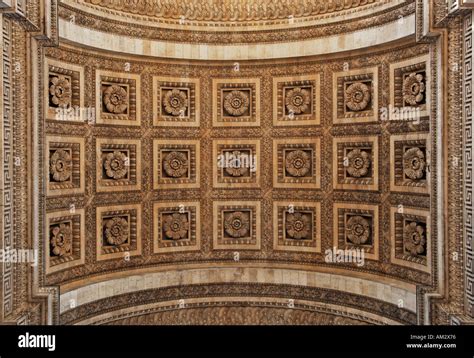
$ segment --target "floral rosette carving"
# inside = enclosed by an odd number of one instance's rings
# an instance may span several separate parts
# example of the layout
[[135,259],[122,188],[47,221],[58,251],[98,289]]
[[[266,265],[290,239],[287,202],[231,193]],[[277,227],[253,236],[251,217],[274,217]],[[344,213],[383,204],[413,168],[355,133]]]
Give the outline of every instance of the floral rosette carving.
[[178,89],[169,90],[165,95],[163,99],[163,104],[165,111],[169,114],[173,116],[180,116],[184,115],[188,106],[188,98],[185,92]]
[[358,216],[352,216],[347,220],[346,227],[346,231],[347,239],[354,244],[358,245],[362,245],[368,242],[371,233],[370,228],[369,221],[362,216],[356,215]]
[[346,169],[348,174],[352,177],[359,178],[364,176],[368,173],[371,162],[368,152],[358,149],[354,149],[348,153],[347,158],[347,167]]
[[108,244],[116,246],[123,244],[128,240],[129,234],[129,223],[125,218],[117,216],[112,218],[108,219],[105,224],[105,231],[104,229],[105,238]]
[[167,215],[164,221],[163,226],[165,233],[166,237],[170,239],[175,240],[185,239],[187,235],[189,228],[189,224],[188,219],[186,214],[174,213],[171,215]]
[[302,213],[291,213],[286,216],[286,222],[285,226],[287,234],[290,238],[299,240],[300,239],[310,239],[311,229],[311,221],[310,216]]
[[240,151],[232,151],[232,156],[238,160],[232,161],[225,168],[225,172],[230,175],[234,177],[240,177],[244,176],[248,174],[249,168],[246,167],[242,165],[243,161],[242,163],[241,157],[242,155]]
[[127,110],[129,101],[128,100],[128,96],[127,92],[123,87],[116,85],[109,85],[103,92],[103,101],[105,105],[107,110],[111,113],[118,114],[123,114]]
[[311,168],[311,156],[307,152],[300,150],[296,150],[290,152],[286,157],[285,163],[285,167],[288,172],[291,176],[298,177],[302,177],[308,174]]
[[349,85],[345,91],[345,103],[348,108],[352,111],[356,112],[365,110],[368,106],[371,100],[371,91],[369,87],[365,84],[361,82],[356,82]]
[[123,179],[127,175],[128,171],[128,167],[129,163],[126,154],[120,151],[115,151],[105,155],[104,158],[103,166],[105,170],[108,177],[116,180]]
[[404,101],[410,105],[415,106],[421,103],[424,99],[425,87],[424,77],[422,74],[410,73],[404,80],[402,93]]
[[187,173],[188,169],[188,161],[187,156],[182,152],[178,152],[175,151],[168,153],[165,157],[163,161],[163,166],[164,170],[168,176],[175,178],[179,178],[183,176]]
[[418,147],[414,147],[406,151],[403,156],[403,170],[405,175],[409,178],[413,180],[418,180],[424,177],[426,167],[425,156],[422,150]]
[[50,160],[50,172],[55,182],[63,182],[69,180],[71,176],[72,172],[72,161],[71,154],[67,151],[62,149],[58,149],[51,155]]
[[230,236],[234,238],[239,238],[247,236],[249,232],[250,226],[249,218],[244,213],[239,211],[240,212],[233,212],[225,215],[224,226],[225,232]]
[[72,93],[70,80],[64,76],[60,75],[59,76],[55,76],[50,79],[50,85],[49,90],[51,97],[51,102],[56,105],[62,107],[66,107],[71,105],[72,97]]
[[285,103],[287,110],[291,113],[295,114],[299,114],[303,113],[308,110],[309,106],[311,102],[311,98],[310,91],[297,87],[288,91],[285,97]]
[[50,242],[52,250],[53,255],[58,256],[64,256],[72,253],[72,230],[70,226],[64,223],[62,223],[57,226],[54,226],[51,231],[51,237]]
[[249,97],[245,92],[241,91],[234,90],[227,94],[224,98],[224,109],[229,115],[237,117],[242,115],[248,111],[250,105],[250,101]]
[[404,246],[407,251],[412,255],[416,256],[425,253],[426,247],[426,236],[425,230],[423,226],[419,225],[415,222],[412,222],[404,227]]

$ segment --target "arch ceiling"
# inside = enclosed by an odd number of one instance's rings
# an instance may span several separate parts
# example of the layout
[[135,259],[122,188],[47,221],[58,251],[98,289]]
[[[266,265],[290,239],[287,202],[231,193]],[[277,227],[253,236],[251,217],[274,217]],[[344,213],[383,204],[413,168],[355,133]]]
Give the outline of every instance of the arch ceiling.
[[[30,123],[16,128],[16,154],[25,156],[25,167],[8,166],[8,177],[21,177],[14,195],[21,195],[14,220],[26,222],[25,233],[5,231],[5,238],[28,237],[21,245],[36,245],[40,258],[31,282],[20,279],[5,301],[2,314],[14,321],[13,306],[27,322],[75,324],[168,324],[178,321],[189,324],[423,324],[467,320],[464,262],[448,257],[447,252],[463,253],[461,182],[463,166],[448,163],[446,158],[463,158],[462,123],[454,120],[463,109],[461,67],[473,59],[462,59],[459,50],[470,36],[469,16],[453,7],[450,18],[445,2],[386,0],[272,0],[207,0],[66,0],[52,4],[50,18],[30,28],[16,23],[18,17],[2,17],[4,61],[30,67],[32,76],[4,72],[4,83],[15,79],[14,91],[7,97],[17,111],[8,111],[3,124]],[[252,159],[248,168],[219,166],[221,158],[238,153]],[[17,295],[30,286],[44,306],[22,306]],[[13,96],[26,96],[24,88],[33,87],[31,100],[41,104],[35,109]],[[27,51],[29,35],[36,47]],[[29,151],[30,136],[37,145]],[[6,205],[3,214],[13,209]]]

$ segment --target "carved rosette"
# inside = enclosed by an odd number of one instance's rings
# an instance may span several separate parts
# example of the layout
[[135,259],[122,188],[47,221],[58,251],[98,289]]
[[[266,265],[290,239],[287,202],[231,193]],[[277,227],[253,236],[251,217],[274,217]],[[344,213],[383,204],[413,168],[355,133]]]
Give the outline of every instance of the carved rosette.
[[347,239],[352,243],[357,245],[361,245],[366,244],[369,240],[371,234],[369,221],[362,216],[356,215],[357,216],[352,216],[347,220],[346,225],[346,231]]
[[425,156],[422,150],[418,147],[414,147],[406,151],[403,156],[403,170],[405,175],[409,178],[413,180],[418,180],[424,177],[426,165]]
[[164,220],[163,226],[165,234],[168,239],[177,240],[186,239],[189,229],[189,223],[187,215],[178,213],[174,213],[166,216]]
[[379,82],[378,78],[379,70],[379,66],[375,66],[368,68],[364,68],[349,70],[346,68],[341,72],[337,72],[333,73],[333,123],[338,124],[349,124],[369,122],[375,122],[379,120],[379,106],[378,101],[379,93]]
[[368,174],[369,168],[371,163],[370,156],[367,152],[359,149],[354,149],[348,153],[347,158],[348,161],[346,170],[348,174],[352,177],[358,178],[366,176]]
[[213,181],[214,188],[228,188],[231,183],[232,188],[240,187],[260,187],[260,167],[258,158],[260,154],[260,140],[255,140],[241,139],[235,138],[231,144],[228,140],[213,140],[213,153],[212,153],[214,164],[212,169]]
[[153,203],[153,237],[152,244],[154,253],[172,253],[199,250],[200,244],[201,226],[200,201],[186,202],[179,201],[179,204],[174,205],[168,201],[157,201]]
[[296,177],[302,177],[306,176],[309,172],[311,168],[311,156],[304,151],[300,150],[296,150],[290,152],[286,157],[285,163],[285,167],[287,171],[291,176]]
[[185,92],[178,89],[172,89],[166,93],[163,99],[163,105],[165,110],[169,115],[176,116],[183,116],[186,111],[188,107],[188,98]]
[[307,90],[303,89],[299,87],[297,87],[288,91],[285,98],[285,105],[288,111],[289,112],[295,114],[299,114],[303,113],[308,110],[309,106],[311,103],[311,93]]
[[273,238],[274,236],[273,246],[274,250],[285,251],[314,253],[321,252],[321,219],[322,215],[320,202],[316,200],[300,201],[301,202],[275,200],[273,203]]
[[402,94],[405,102],[413,106],[418,105],[423,102],[424,98],[425,88],[425,82],[423,74],[411,73],[404,79],[403,86]]
[[72,170],[72,161],[71,154],[67,151],[62,149],[58,149],[51,155],[50,160],[50,173],[52,176],[54,181],[59,182],[63,182],[68,180],[71,178]]
[[163,162],[163,168],[167,175],[173,178],[179,178],[184,176],[188,171],[188,167],[189,165],[187,157],[183,152],[174,151],[169,153],[165,156]]
[[125,178],[128,172],[128,160],[126,154],[120,151],[115,151],[104,155],[104,159],[103,166],[108,177],[117,180]]
[[366,259],[379,260],[379,229],[380,225],[379,216],[379,210],[380,208],[378,204],[360,203],[361,202],[354,203],[342,202],[340,203],[334,203],[334,218],[335,222],[334,239],[334,244],[337,248],[350,250],[357,249],[363,250]]
[[122,87],[118,85],[110,85],[105,88],[103,92],[103,101],[106,108],[108,112],[115,114],[122,114],[126,112],[128,108],[129,103],[127,91]]
[[84,264],[85,256],[84,246],[87,235],[85,228],[84,209],[78,209],[73,210],[49,211],[46,214],[46,225],[47,223],[46,236],[48,241],[45,247],[46,252],[45,261],[46,274],[49,274],[67,269],[70,269],[79,265]]
[[426,249],[426,237],[425,228],[416,222],[412,222],[404,226],[404,247],[407,252],[414,256],[417,256],[425,253]]
[[107,196],[104,205],[96,208],[97,258],[98,261],[114,259],[123,259],[124,252],[130,257],[141,254],[142,247],[141,243],[142,237],[142,204],[125,204],[114,205],[110,201],[111,196]]
[[238,117],[244,114],[249,110],[250,102],[249,96],[245,92],[241,91],[234,90],[227,94],[224,98],[224,108],[227,113],[232,116]]
[[250,223],[248,217],[242,212],[238,211],[236,212],[229,213],[225,215],[224,228],[226,233],[230,236],[234,238],[239,238],[248,236],[250,227]]
[[51,229],[51,237],[50,241],[51,247],[51,251],[54,256],[64,256],[72,254],[72,230],[69,224],[62,223],[55,226]]
[[404,192],[423,193],[427,194],[429,192],[430,182],[429,178],[430,174],[428,170],[430,146],[429,133],[400,134],[390,136],[391,147],[390,152],[390,189],[393,191]]
[[123,217],[117,216],[106,220],[104,230],[105,237],[107,244],[111,245],[116,246],[126,243],[129,237],[129,222]]
[[[242,155],[243,154],[239,151],[233,151],[232,154],[237,160],[229,165],[225,167],[225,172],[233,177],[240,177],[248,175],[249,168],[242,165],[242,161],[240,159]],[[240,163],[239,165],[237,164]]]
[[50,77],[50,85],[49,90],[51,97],[51,102],[55,105],[61,107],[67,107],[71,105],[72,99],[72,94],[71,83],[69,79],[64,76],[60,75],[58,76],[54,76]]
[[291,213],[286,216],[286,222],[285,224],[286,232],[289,238],[292,239],[298,240],[311,239],[311,216],[303,213]]
[[361,82],[357,82],[348,86],[345,92],[345,104],[351,111],[358,112],[367,109],[371,100],[371,92],[370,87],[365,84]]

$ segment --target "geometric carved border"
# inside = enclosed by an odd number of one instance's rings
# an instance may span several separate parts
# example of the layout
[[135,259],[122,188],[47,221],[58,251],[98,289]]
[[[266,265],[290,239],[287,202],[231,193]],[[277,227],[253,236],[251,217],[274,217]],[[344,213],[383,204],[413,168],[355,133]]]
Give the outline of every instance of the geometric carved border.
[[[141,255],[142,248],[141,242],[142,238],[141,233],[141,204],[132,204],[128,205],[96,207],[96,247],[97,261],[120,258],[127,259],[132,256]],[[105,236],[109,236],[106,245],[104,241]],[[112,245],[109,240],[113,240],[117,242]],[[113,222],[116,217],[118,222]],[[109,223],[114,225],[108,225]]]
[[[284,77],[273,77],[273,126],[280,126],[320,125],[320,73],[313,75],[308,75]],[[295,112],[288,114],[288,106],[292,106],[286,97],[293,90],[296,89],[302,93],[311,93],[306,98],[306,106],[302,106],[301,99],[301,95],[297,97],[298,101],[295,108],[298,113]]]
[[[378,67],[372,67],[355,70],[333,73],[333,123],[338,124],[345,124],[369,122],[374,122],[378,121]],[[347,90],[351,90],[355,92],[354,97],[351,101],[347,101]],[[347,103],[351,103],[354,108],[350,109]],[[365,96],[360,98],[361,92]],[[363,87],[357,89],[357,85]]]
[[[273,246],[274,250],[320,253],[321,251],[321,206],[320,202],[302,202],[280,201],[274,201],[273,206],[273,227],[274,237]],[[289,221],[288,215],[293,214],[293,232],[300,233],[301,237],[297,238],[288,237],[291,233],[290,226],[286,226]],[[309,238],[304,236],[305,226],[301,226],[302,222],[309,226]],[[309,219],[304,220],[307,216]]]
[[[80,265],[84,264],[85,260],[85,217],[83,209],[74,209],[76,210],[51,212],[46,214],[45,244],[44,248],[50,248],[46,252],[45,256],[46,264],[46,274],[48,274]],[[51,250],[52,233],[50,227],[56,224],[57,230],[63,225],[68,228],[69,234],[62,233],[60,244],[65,244],[64,236],[69,236],[70,240],[70,249],[71,253],[68,255],[63,254],[58,257],[52,258],[49,250]]]
[[[13,23],[15,22],[2,14],[0,18],[0,24],[2,31],[2,57],[1,62],[2,72],[1,99],[0,146],[1,144],[0,154],[2,166],[2,172],[0,180],[1,189],[0,226],[2,237],[0,240],[1,250],[7,250],[12,249],[16,240],[14,218],[15,213],[14,192],[15,185],[14,170],[14,161],[15,151],[13,142],[14,138],[13,131],[15,127],[14,122],[14,85],[13,81],[14,67],[13,46],[12,42],[14,29]],[[0,317],[2,321],[7,316],[13,313],[17,299],[14,280],[16,268],[11,262],[0,262],[0,272],[2,288],[0,295],[2,303]],[[42,193],[37,194],[39,197]]]
[[[415,134],[411,134],[395,135],[390,137],[390,191],[421,193],[424,194],[429,194],[431,177],[429,169],[427,170],[430,164],[430,142],[428,133],[417,133]],[[408,178],[404,172],[404,153],[407,153],[407,147],[408,150],[416,148],[420,150],[424,155],[424,159],[425,165],[424,169],[419,167],[422,158],[413,158],[413,160],[418,159],[416,162],[410,162],[417,165],[416,170],[412,170],[415,174],[419,171],[424,172],[425,178],[416,180]]]
[[[140,140],[123,139],[115,138],[96,138],[96,191],[99,192],[125,191],[140,190],[141,186],[141,144]],[[124,178],[116,179],[104,175],[105,168],[104,165],[104,152],[110,154],[121,153],[126,155],[125,161],[126,173]],[[109,166],[109,170],[112,169],[112,160]]]
[[473,234],[474,232],[474,208],[473,181],[474,177],[473,164],[474,155],[473,150],[473,71],[474,64],[473,59],[473,12],[468,12],[464,18],[463,61],[463,76],[464,80],[463,87],[463,134],[463,162],[464,176],[463,180],[464,188],[464,219],[464,232],[465,254],[464,252],[465,268],[465,280],[466,312],[472,317],[474,317],[474,242]]
[[[140,75],[127,73],[116,72],[100,70],[96,70],[96,103],[96,124],[102,124],[136,126],[140,126],[141,122],[141,82]],[[105,105],[102,85],[113,86],[117,89],[121,89],[122,101],[125,99],[126,103],[125,114],[123,108],[115,113],[104,112]],[[119,106],[113,100],[118,93],[110,93],[110,103],[115,109]]]
[[[188,78],[170,77],[153,76],[153,125],[166,127],[170,126],[183,127],[199,127],[200,109],[200,80]],[[165,105],[164,98],[170,96],[168,104],[170,108],[167,110]],[[177,108],[180,104],[181,108]]]
[[[360,249],[364,251],[365,258],[375,260],[379,260],[379,205],[346,203],[334,203],[333,222],[333,244],[335,248],[344,250],[345,249],[351,250]],[[365,232],[360,232],[357,228],[364,228]],[[354,225],[350,228],[346,225],[351,223]],[[359,244],[353,242],[357,240],[361,240]],[[350,240],[349,232],[354,239]]]
[[[431,245],[430,210],[415,209],[404,207],[400,208],[391,206],[390,215],[391,262],[395,264],[429,273],[431,273]],[[425,241],[423,246],[420,241],[416,240],[417,247],[421,247],[425,246],[425,251],[423,256],[417,255],[411,255],[406,252],[406,238],[409,237],[406,231],[407,226],[416,231],[412,231],[412,235],[421,232],[424,236]],[[410,224],[416,223],[413,227]]]
[[[63,195],[80,194],[84,193],[85,187],[85,165],[84,160],[85,156],[85,152],[84,138],[79,137],[57,136],[46,136],[45,165],[45,173],[47,173],[46,192],[46,196],[59,195]],[[68,179],[62,182],[52,183],[51,180],[51,163],[50,148],[54,147],[68,155],[70,159],[70,174]],[[64,158],[57,158],[56,164],[60,165],[60,169],[64,168],[65,160]]]
[[379,184],[378,172],[379,170],[379,159],[378,144],[379,140],[377,136],[369,136],[365,137],[333,137],[333,188],[344,190],[378,190]]
[[[154,254],[163,253],[189,251],[195,251],[200,249],[200,234],[201,230],[200,217],[200,201],[186,202],[175,201],[177,202],[158,202],[153,204],[153,250]],[[168,240],[164,239],[166,227],[179,237]],[[179,226],[175,228],[175,225],[183,225],[185,223],[184,232],[178,233]],[[170,220],[165,224],[166,219],[174,219],[174,221]],[[163,216],[167,216],[165,220],[161,220]],[[181,237],[186,234],[185,238]]]

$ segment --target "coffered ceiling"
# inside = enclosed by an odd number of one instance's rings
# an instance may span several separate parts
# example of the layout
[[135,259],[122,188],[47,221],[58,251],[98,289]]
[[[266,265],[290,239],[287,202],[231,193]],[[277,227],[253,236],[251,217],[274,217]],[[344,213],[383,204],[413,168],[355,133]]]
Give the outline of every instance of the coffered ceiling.
[[[6,246],[35,247],[40,258],[31,283],[25,267],[1,266],[6,289],[2,315],[14,321],[16,312],[25,312],[22,321],[74,324],[131,324],[169,323],[179,318],[185,323],[352,324],[450,323],[452,313],[461,314],[465,296],[464,263],[450,253],[462,254],[462,188],[463,128],[458,116],[469,99],[463,98],[461,68],[468,73],[471,57],[463,62],[458,49],[471,46],[472,18],[451,17],[444,25],[450,41],[446,44],[433,34],[440,22],[426,28],[431,13],[427,1],[270,1],[64,0],[58,6],[59,26],[48,29],[53,38],[30,37],[13,16],[3,17],[3,128],[9,133],[2,142],[6,163],[2,185],[7,199],[1,208]],[[49,307],[22,306],[31,285]],[[341,251],[358,253],[352,261],[336,258]],[[442,19],[445,9],[436,2],[434,17]],[[237,157],[248,165],[234,167],[227,160]],[[16,65],[29,71],[14,71]]]

